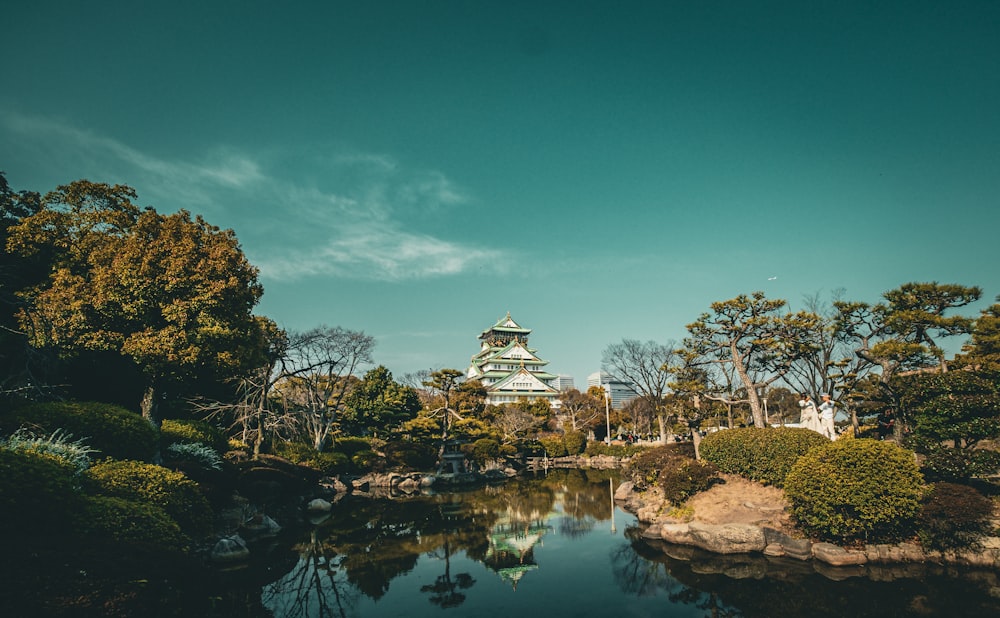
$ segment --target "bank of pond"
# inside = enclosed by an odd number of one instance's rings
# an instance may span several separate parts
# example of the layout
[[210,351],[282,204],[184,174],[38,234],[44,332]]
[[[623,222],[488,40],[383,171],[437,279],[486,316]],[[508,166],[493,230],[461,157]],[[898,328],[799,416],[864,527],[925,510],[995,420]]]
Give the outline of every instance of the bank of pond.
[[648,538],[646,527],[613,496],[621,483],[620,470],[551,469],[469,487],[428,486],[331,494],[328,512],[308,511],[306,500],[243,507],[249,523],[255,509],[280,525],[243,530],[249,553],[241,561],[212,562],[209,549],[183,554],[134,545],[126,552],[92,538],[68,538],[54,525],[49,536],[12,534],[8,554],[2,566],[3,601],[12,616],[381,616],[428,616],[454,609],[454,615],[637,616],[1000,616],[1000,574],[996,570],[929,564],[872,565],[845,567],[762,554],[722,555]]

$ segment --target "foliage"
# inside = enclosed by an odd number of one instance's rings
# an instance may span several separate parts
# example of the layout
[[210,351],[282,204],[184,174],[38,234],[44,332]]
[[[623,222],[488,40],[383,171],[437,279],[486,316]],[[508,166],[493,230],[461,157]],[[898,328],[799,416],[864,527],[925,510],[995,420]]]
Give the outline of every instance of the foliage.
[[345,454],[347,457],[351,457],[359,452],[364,451],[372,450],[372,444],[370,439],[359,437],[344,437],[337,440],[335,448],[335,451]]
[[215,470],[221,470],[222,466],[222,460],[218,452],[212,448],[202,443],[178,442],[172,444],[166,448],[165,457],[168,461],[190,461],[195,462],[205,468]]
[[161,445],[168,449],[171,445],[184,443],[188,444],[199,443],[219,452],[225,452],[228,448],[228,438],[220,429],[207,422],[203,421],[180,419],[164,419],[161,425]]
[[923,482],[912,452],[887,441],[858,439],[832,442],[810,450],[795,463],[785,480],[785,494],[791,505],[793,515],[804,530],[821,538],[837,542],[850,541],[881,542],[902,539],[911,531],[923,491]]
[[3,418],[3,430],[12,431],[23,426],[39,432],[50,433],[60,429],[75,436],[79,436],[104,456],[119,459],[150,460],[156,451],[157,431],[141,416],[118,406],[95,402],[46,402],[30,404],[17,409],[9,416]]
[[6,439],[0,439],[0,449],[8,449],[13,451],[28,452],[50,455],[68,462],[80,473],[88,468],[91,462],[91,455],[97,451],[88,446],[83,439],[72,440],[72,435],[61,430],[57,430],[48,436],[37,436],[23,427]]
[[894,387],[898,394],[901,408],[908,410],[912,419],[912,431],[915,439],[938,443],[948,440],[954,440],[954,448],[968,448],[985,439],[1000,437],[1000,386],[988,376],[972,371],[949,371],[945,373],[926,373],[896,378]]
[[195,537],[199,537],[211,531],[212,515],[208,502],[197,484],[181,473],[172,471],[163,467],[136,461],[106,461],[94,465],[85,473],[91,493],[151,503],[161,508],[180,526],[181,530]]
[[463,452],[473,461],[481,466],[486,464],[499,458],[500,454],[500,445],[497,440],[490,438],[481,438],[469,445],[463,445]]
[[812,448],[829,443],[828,439],[813,431],[801,428],[765,428],[747,427],[714,432],[705,437],[700,444],[700,454],[703,459],[716,465],[723,472],[734,474],[768,485],[782,487],[789,471],[798,459]]
[[437,463],[437,449],[429,444],[406,441],[393,441],[386,444],[383,450],[388,465],[393,468],[411,470],[433,470]]
[[919,538],[925,547],[940,550],[958,548],[975,547],[980,539],[990,532],[993,503],[971,486],[942,482],[933,484],[923,499],[917,517],[917,526]]
[[87,496],[82,500],[81,509],[73,519],[72,525],[75,532],[82,536],[152,549],[181,551],[187,549],[188,539],[179,526],[163,509],[155,505],[118,497],[102,496]]
[[68,461],[50,454],[28,450],[22,451],[0,448],[0,520],[17,532],[22,526],[35,531],[40,526],[64,521],[68,513],[72,511],[76,492],[76,467]]
[[982,311],[979,318],[975,322],[969,343],[963,347],[963,355],[956,357],[956,362],[966,366],[970,366],[1000,373],[1000,297],[996,297],[997,302]]
[[541,445],[547,457],[561,457],[567,455],[566,447],[561,434],[540,434],[536,439]]
[[693,460],[693,449],[686,444],[676,443],[646,449],[636,455],[629,463],[625,471],[626,478],[631,481],[636,489],[642,491],[657,484],[661,471],[668,466],[677,464],[676,458],[683,457]]
[[362,450],[349,457],[354,469],[364,472],[372,471],[379,472],[385,471],[387,467],[387,461],[385,457],[371,450]]
[[350,467],[350,458],[344,452],[318,452],[309,445],[298,442],[281,441],[275,445],[274,453],[294,463],[304,465],[320,471],[326,475],[335,475],[347,471]]
[[366,373],[362,379],[350,392],[345,400],[345,407],[341,420],[341,428],[347,432],[364,435],[382,433],[404,421],[415,417],[421,408],[419,397],[415,389],[395,382],[391,372],[381,365]]
[[688,325],[689,337],[684,340],[684,367],[711,366],[721,363],[732,368],[746,392],[756,427],[764,427],[765,421],[759,393],[770,384],[788,372],[792,363],[814,351],[814,333],[819,323],[819,317],[809,312],[781,313],[787,301],[766,299],[764,293],[757,291],[750,296],[742,295],[730,300],[711,304],[712,313],[704,313],[693,323]]
[[583,432],[579,431],[568,430],[563,433],[563,441],[568,455],[578,455],[584,452],[587,443],[586,436]]
[[587,457],[602,456],[607,456],[623,458],[632,456],[649,449],[649,447],[632,444],[608,444],[598,441],[589,441],[584,452]]
[[718,468],[713,464],[703,461],[695,460],[684,456],[672,455],[665,462],[664,467],[660,470],[658,482],[664,491],[664,497],[674,504],[680,504],[696,494],[708,489],[720,480]]
[[434,442],[439,442],[442,429],[442,421],[434,416],[421,412],[417,417],[403,423],[398,431],[401,435],[409,437],[412,441],[427,444]]
[[942,481],[961,482],[995,473],[1000,467],[1000,452],[984,449],[957,449],[927,441],[910,440],[906,443],[913,446],[915,450],[921,454],[920,463],[921,470],[928,481]]
[[137,196],[130,187],[79,181],[59,187],[45,196],[42,209],[12,227],[7,249],[25,256],[51,251],[53,263],[49,279],[20,293],[27,307],[18,317],[35,347],[55,349],[66,356],[90,349],[117,352],[131,359],[148,378],[142,414],[155,422],[155,408],[163,383],[209,372],[228,377],[256,361],[260,351],[252,349],[252,309],[262,294],[255,268],[245,259],[232,230],[223,231],[184,211],[162,216],[151,208],[141,209],[131,202]]

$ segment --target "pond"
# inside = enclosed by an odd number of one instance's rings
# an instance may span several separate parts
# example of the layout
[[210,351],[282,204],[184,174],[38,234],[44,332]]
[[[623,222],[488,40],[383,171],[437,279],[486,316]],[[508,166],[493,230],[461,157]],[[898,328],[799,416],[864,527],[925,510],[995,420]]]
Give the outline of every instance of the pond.
[[590,470],[553,470],[547,474],[469,491],[402,497],[347,497],[336,504],[331,516],[308,530],[274,539],[257,549],[255,561],[245,567],[216,574],[215,611],[220,616],[328,617],[457,616],[495,617],[706,616],[1000,616],[1000,573],[925,566],[851,570],[820,567],[811,562],[753,556],[722,557],[645,541],[635,518],[612,504],[613,472]]

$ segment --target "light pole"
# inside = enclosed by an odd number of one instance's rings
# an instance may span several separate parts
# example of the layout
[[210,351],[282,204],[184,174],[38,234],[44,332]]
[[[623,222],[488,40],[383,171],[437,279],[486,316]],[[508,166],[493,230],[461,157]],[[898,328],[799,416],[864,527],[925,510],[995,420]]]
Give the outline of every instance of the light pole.
[[605,391],[606,415],[607,430],[606,441],[609,446],[611,442],[610,423],[610,414],[609,409],[610,395],[608,391]]

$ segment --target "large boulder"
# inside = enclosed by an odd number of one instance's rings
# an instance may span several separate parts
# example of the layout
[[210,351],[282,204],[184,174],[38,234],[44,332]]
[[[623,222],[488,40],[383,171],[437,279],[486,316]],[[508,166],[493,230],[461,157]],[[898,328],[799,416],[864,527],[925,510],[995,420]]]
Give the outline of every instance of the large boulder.
[[218,540],[210,552],[210,557],[213,562],[220,563],[229,563],[242,561],[248,558],[250,553],[246,543],[238,534],[235,534]]

